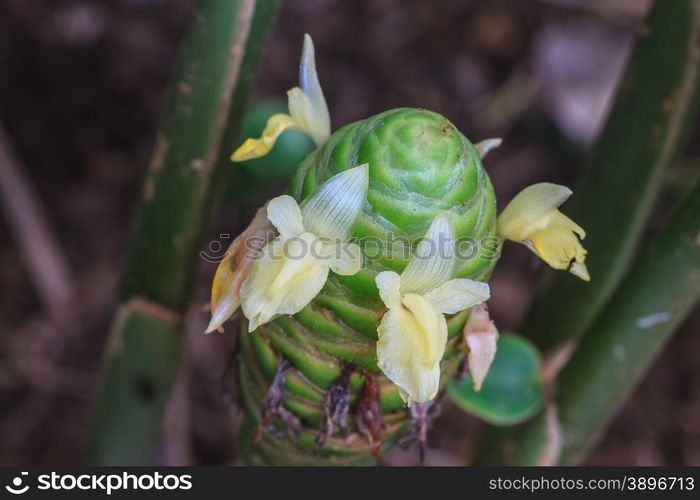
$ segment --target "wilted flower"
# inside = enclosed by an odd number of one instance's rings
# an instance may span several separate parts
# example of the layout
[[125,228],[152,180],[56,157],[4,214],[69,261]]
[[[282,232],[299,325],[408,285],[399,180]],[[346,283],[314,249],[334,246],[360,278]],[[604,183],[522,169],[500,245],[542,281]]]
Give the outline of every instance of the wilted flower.
[[210,308],[211,318],[205,333],[210,333],[216,330],[223,331],[222,325],[236,312],[240,305],[240,289],[243,282],[249,274],[256,257],[261,249],[271,238],[273,228],[266,216],[267,212],[266,206],[259,209],[248,228],[235,239],[228,249],[225,258],[219,263],[212,283]]
[[496,355],[499,333],[492,320],[485,305],[479,305],[472,308],[469,319],[463,329],[464,345],[468,358],[468,362],[469,370],[472,376],[474,391],[480,391],[484,380]]

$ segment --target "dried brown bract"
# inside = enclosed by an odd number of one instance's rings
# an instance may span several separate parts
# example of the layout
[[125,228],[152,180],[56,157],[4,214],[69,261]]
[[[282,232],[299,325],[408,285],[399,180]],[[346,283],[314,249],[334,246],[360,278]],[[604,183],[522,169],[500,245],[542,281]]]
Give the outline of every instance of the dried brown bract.
[[269,433],[277,439],[281,439],[281,433],[274,427],[274,417],[277,416],[286,426],[289,433],[293,438],[297,437],[301,430],[301,424],[298,418],[283,406],[285,392],[284,385],[287,372],[291,366],[288,360],[282,359],[279,364],[277,372],[267,393],[263,401],[262,416],[254,443],[255,444],[259,443],[263,437],[265,433]]
[[350,377],[354,370],[352,366],[348,364],[343,364],[341,375],[332,385],[328,390],[324,407],[324,417],[316,437],[315,442],[316,452],[320,452],[328,438],[332,435],[337,425],[345,436],[349,430],[347,422],[347,416],[349,408],[350,392]]
[[365,385],[358,396],[356,404],[355,416],[358,429],[362,435],[367,438],[371,445],[371,451],[378,465],[381,463],[381,449],[384,437],[384,423],[380,397],[380,388],[377,375],[372,373],[365,373]]

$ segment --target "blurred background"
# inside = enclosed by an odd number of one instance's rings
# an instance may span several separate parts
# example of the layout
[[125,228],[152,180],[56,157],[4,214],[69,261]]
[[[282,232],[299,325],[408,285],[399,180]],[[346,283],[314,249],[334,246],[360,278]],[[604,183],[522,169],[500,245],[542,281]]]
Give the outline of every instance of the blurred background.
[[[0,170],[4,185],[0,197],[0,465],[63,465],[79,463],[132,218],[178,47],[190,21],[195,0],[0,0],[0,163],[12,163],[19,176]],[[485,164],[496,188],[501,209],[522,187],[545,180],[574,187],[581,163],[600,129],[635,36],[642,33],[647,0],[443,0],[438,4],[416,0],[286,0],[283,5],[254,86],[254,102],[267,102],[263,117],[295,82],[303,32],[309,32],[315,40],[319,73],[335,128],[396,106],[424,107],[445,115],[474,142],[493,136],[504,137],[504,145],[489,155]],[[700,465],[700,314],[696,311],[677,333],[608,430],[587,465]],[[222,464],[234,462],[238,408],[228,392],[224,377],[235,334],[204,336],[208,287],[216,265],[202,260],[182,367],[166,419],[162,464]],[[530,300],[539,262],[524,247],[507,244],[492,281],[491,313],[501,331],[515,330]],[[284,179],[245,177],[245,194],[240,189],[244,172],[238,172],[203,251],[212,253],[224,234],[236,235],[256,208],[284,188]],[[433,429],[428,464],[462,464],[469,458],[483,424],[446,403]],[[700,130],[696,126],[685,154],[666,179],[659,213],[675,199],[676,189],[697,171],[700,158]],[[48,236],[49,255],[34,254],[27,242],[36,234]],[[394,464],[415,464],[416,456],[399,450],[388,460]],[[24,190],[34,193],[29,202],[37,217],[26,217]],[[291,144],[302,155],[306,144]]]

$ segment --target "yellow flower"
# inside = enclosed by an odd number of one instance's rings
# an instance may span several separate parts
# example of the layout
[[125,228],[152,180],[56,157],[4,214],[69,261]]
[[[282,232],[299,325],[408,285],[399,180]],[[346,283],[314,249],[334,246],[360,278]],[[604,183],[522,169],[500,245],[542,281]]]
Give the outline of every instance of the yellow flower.
[[508,205],[498,218],[498,233],[501,238],[523,243],[549,265],[555,269],[566,270],[585,281],[589,281],[590,277],[584,261],[587,253],[579,241],[585,238],[585,231],[573,221],[560,212],[557,208],[568,199],[572,192],[568,187],[547,183],[540,183],[528,187],[521,191]]
[[318,147],[322,145],[330,135],[330,117],[324,96],[319,82],[315,64],[314,48],[312,38],[305,33],[300,66],[300,87],[295,87],[288,91],[288,104],[289,114],[276,114],[270,117],[260,138],[256,139],[249,138],[232,154],[231,161],[239,162],[265,156],[273,147],[279,135],[287,129],[293,129],[309,134]]
[[443,314],[453,314],[484,302],[490,297],[488,284],[466,279],[452,279],[456,263],[454,230],[446,214],[441,214],[434,220],[403,273],[399,275],[391,271],[380,272],[375,279],[381,297],[388,309],[379,326],[377,347],[378,365],[385,375],[400,388],[402,397],[409,405],[415,402],[425,402],[434,398],[439,388],[440,366],[447,340],[447,323]]
[[364,164],[336,175],[320,186],[316,192],[299,206],[294,198],[284,195],[271,200],[268,205],[268,218],[279,232],[279,236],[264,247],[240,290],[241,306],[244,314],[249,320],[249,332],[283,314],[295,314],[308,305],[324,286],[329,270],[341,275],[353,275],[362,268],[362,256],[359,246],[349,242],[352,228],[366,201],[368,185],[368,166]]

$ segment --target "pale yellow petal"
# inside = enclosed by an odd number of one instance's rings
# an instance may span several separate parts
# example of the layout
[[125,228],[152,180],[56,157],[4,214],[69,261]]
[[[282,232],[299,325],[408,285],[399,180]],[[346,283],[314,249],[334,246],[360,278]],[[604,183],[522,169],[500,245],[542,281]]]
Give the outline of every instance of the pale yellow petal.
[[329,267],[313,257],[309,249],[316,239],[314,235],[304,233],[300,236],[284,241],[278,238],[265,247],[262,258],[256,260],[250,274],[241,287],[241,306],[244,314],[249,320],[249,332],[283,314],[295,314],[308,305],[325,285]]
[[589,281],[590,277],[584,262],[587,252],[582,246],[571,225],[567,224],[553,224],[532,234],[525,242],[528,247],[550,266],[556,269],[569,271],[585,281]]
[[500,215],[497,222],[498,233],[501,238],[520,242],[528,238],[528,236],[538,230],[542,229],[548,225],[552,216],[557,212],[556,208],[560,206],[572,193],[570,189],[564,186],[547,183],[539,183],[523,189],[506,207]]
[[317,146],[321,146],[330,136],[330,118],[326,102],[319,81],[315,63],[315,57],[313,41],[309,35],[305,34],[300,64],[299,85],[288,92],[288,108],[297,128],[309,134]]
[[488,138],[474,145],[482,161],[488,153],[492,150],[498,147],[502,144],[502,139],[498,138]]
[[377,274],[375,278],[375,282],[381,298],[385,305],[389,308],[401,308],[401,296],[400,291],[401,277],[396,273],[392,271],[384,271]]
[[472,376],[474,390],[478,392],[481,388],[496,354],[497,348],[497,341],[499,337],[499,333],[489,315],[487,309],[483,306],[475,306],[472,311],[469,319],[463,331],[465,343],[468,354],[468,364],[470,372]]
[[417,247],[415,252],[401,276],[401,290],[403,294],[409,292],[422,294],[434,289],[450,279],[453,275],[456,263],[454,229],[446,213],[442,213],[433,220],[426,234]]
[[[263,249],[257,260],[253,264],[250,274],[243,283],[240,292],[241,304],[244,315],[250,320],[254,318],[258,318],[262,312],[271,307],[271,299],[268,295],[268,291],[270,286],[285,263],[283,256],[284,243],[280,238],[276,238],[263,248]],[[274,314],[268,314],[267,322]]]
[[295,199],[288,195],[283,195],[273,199],[268,203],[267,210],[267,217],[279,232],[282,240],[301,235],[304,231],[300,207]]
[[368,165],[364,164],[337,174],[324,183],[309,197],[302,203],[301,208],[305,230],[332,242],[346,241],[350,236],[354,225],[366,202],[369,179]]
[[321,261],[330,267],[331,271],[340,275],[354,275],[362,268],[363,260],[361,249],[357,244],[345,242],[346,243],[327,243],[322,246],[321,252],[322,256]]
[[550,220],[548,226],[552,226],[557,225],[566,227],[570,230],[578,235],[581,240],[585,239],[586,234],[585,230],[568,217],[559,211],[557,209],[554,214],[551,215]]
[[260,138],[257,139],[249,138],[232,154],[231,160],[235,162],[240,162],[264,156],[273,148],[278,137],[281,133],[295,125],[294,121],[291,116],[282,113],[273,115],[269,118]]
[[426,299],[416,294],[407,294],[402,297],[402,307],[392,308],[385,314],[378,329],[379,336],[377,346],[378,366],[388,378],[400,387],[407,403],[429,401],[435,397],[439,388],[440,372],[440,364],[447,340],[447,326],[444,316],[438,313]]
[[435,308],[439,312],[447,314],[454,314],[486,301],[490,296],[489,284],[467,279],[453,279],[444,283],[435,289],[426,294],[425,297]]

